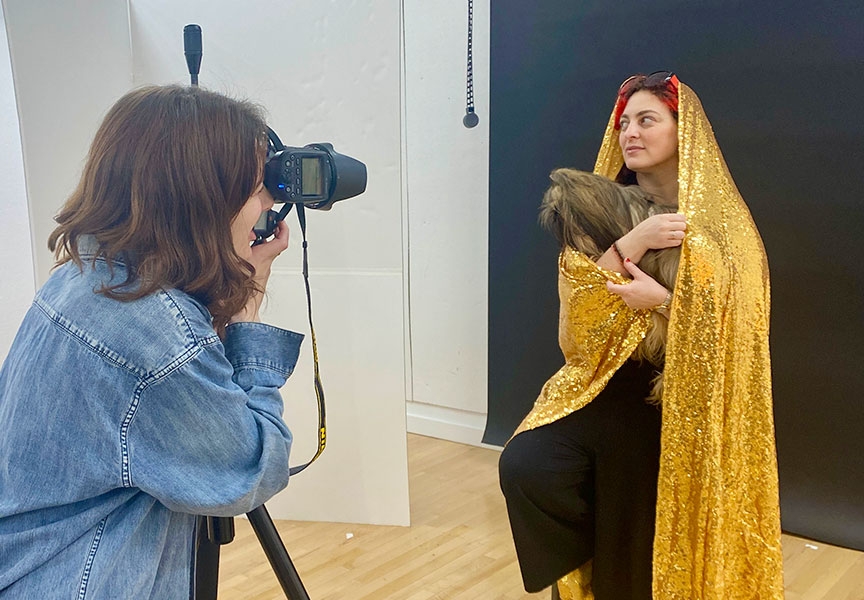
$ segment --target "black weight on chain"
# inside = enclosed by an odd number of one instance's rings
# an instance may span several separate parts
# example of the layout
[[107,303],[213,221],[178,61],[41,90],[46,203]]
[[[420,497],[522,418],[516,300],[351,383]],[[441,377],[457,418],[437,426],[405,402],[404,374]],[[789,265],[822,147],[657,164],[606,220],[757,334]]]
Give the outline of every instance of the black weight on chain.
[[468,0],[468,26],[467,49],[467,80],[466,103],[466,113],[463,119],[463,125],[467,128],[474,128],[479,122],[479,118],[475,112],[474,107],[473,72],[473,0]]

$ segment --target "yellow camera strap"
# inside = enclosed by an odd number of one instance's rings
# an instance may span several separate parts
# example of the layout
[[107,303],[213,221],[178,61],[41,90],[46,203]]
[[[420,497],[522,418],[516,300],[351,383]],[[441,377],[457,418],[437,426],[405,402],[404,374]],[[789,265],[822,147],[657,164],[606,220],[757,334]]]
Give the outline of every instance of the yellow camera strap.
[[314,386],[318,407],[318,443],[317,450],[312,458],[304,464],[290,468],[288,473],[292,476],[302,471],[318,458],[322,453],[326,445],[326,421],[325,400],[323,386],[320,378],[317,345],[312,316],[311,294],[308,273],[308,245],[306,237],[306,227],[305,210],[302,203],[297,203],[296,210],[303,239],[302,245],[303,253],[303,266],[302,270],[305,286],[307,302],[307,309],[312,342],[314,370]]

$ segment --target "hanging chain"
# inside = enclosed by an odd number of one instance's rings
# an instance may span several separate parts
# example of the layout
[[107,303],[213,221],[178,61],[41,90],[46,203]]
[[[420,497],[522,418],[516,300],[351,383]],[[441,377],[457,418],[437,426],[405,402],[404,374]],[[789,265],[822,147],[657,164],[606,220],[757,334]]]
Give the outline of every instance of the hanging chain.
[[462,120],[465,127],[471,128],[477,125],[479,121],[474,109],[473,63],[473,0],[468,0],[468,25],[467,48],[467,78],[466,101],[466,113]]

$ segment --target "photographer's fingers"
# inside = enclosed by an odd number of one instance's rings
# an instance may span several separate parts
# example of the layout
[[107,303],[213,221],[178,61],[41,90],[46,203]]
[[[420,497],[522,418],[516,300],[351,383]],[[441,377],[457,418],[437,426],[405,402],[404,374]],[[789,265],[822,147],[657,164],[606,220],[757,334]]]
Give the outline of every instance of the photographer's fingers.
[[288,247],[289,237],[289,226],[283,221],[279,221],[277,225],[274,235],[271,239],[252,248],[253,262],[256,266],[266,262],[271,262],[282,252]]
[[284,220],[278,222],[274,238],[271,242],[278,242],[278,252],[280,253],[289,247],[289,228]]

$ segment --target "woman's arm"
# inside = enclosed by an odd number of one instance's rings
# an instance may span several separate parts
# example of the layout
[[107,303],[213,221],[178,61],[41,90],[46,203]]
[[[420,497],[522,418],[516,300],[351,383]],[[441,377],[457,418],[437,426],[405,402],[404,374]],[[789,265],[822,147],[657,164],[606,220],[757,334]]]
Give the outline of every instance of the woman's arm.
[[217,341],[199,348],[185,361],[168,372],[143,381],[129,410],[128,440],[125,453],[124,485],[141,489],[174,511],[217,516],[232,516],[253,510],[287,485],[289,472],[288,460],[292,437],[282,418],[283,405],[279,389],[293,370],[303,335],[258,323],[238,323],[228,326],[224,346]]
[[648,250],[675,247],[682,245],[686,230],[686,219],[683,214],[673,213],[666,213],[652,216],[636,225],[633,229],[618,240],[596,261],[598,265],[607,270],[613,270],[629,277],[630,273],[623,262],[629,258],[632,262],[638,264]]

